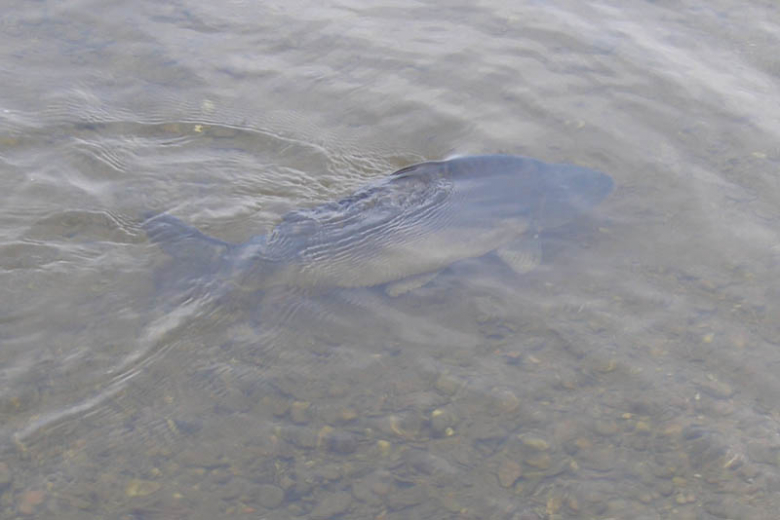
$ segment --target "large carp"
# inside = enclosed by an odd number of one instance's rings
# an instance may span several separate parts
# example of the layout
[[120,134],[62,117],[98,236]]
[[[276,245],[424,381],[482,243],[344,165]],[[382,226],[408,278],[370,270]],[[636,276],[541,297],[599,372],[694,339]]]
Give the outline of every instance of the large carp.
[[534,159],[508,155],[484,155],[463,157],[409,166],[364,187],[342,200],[288,213],[270,233],[253,238],[242,244],[232,244],[209,237],[169,215],[158,215],[147,220],[144,225],[149,237],[182,263],[182,267],[194,263],[242,288],[265,289],[277,286],[354,288],[384,285],[388,294],[397,295],[423,285],[443,269],[460,260],[479,257],[494,252],[515,271],[527,271],[540,258],[538,232],[571,222],[604,199],[613,189],[613,181],[609,176],[587,168],[564,164],[548,164]]

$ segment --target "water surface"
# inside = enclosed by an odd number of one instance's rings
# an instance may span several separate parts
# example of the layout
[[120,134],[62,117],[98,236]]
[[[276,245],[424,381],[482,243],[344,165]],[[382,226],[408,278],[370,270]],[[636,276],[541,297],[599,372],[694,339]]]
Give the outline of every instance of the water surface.
[[[653,519],[775,518],[780,496],[780,209],[780,8],[772,1],[546,1],[459,3],[392,2],[135,2],[66,0],[7,3],[0,33],[0,397],[0,518],[447,518],[514,519],[624,518]],[[455,265],[424,287],[392,299],[379,290],[273,291],[225,291],[204,280],[192,290],[177,283],[183,270],[140,227],[148,212],[167,212],[220,239],[238,243],[269,231],[289,211],[343,198],[359,187],[410,164],[456,155],[502,152],[576,164],[612,175],[617,190],[586,218],[543,236],[543,265],[520,277],[489,256]]]

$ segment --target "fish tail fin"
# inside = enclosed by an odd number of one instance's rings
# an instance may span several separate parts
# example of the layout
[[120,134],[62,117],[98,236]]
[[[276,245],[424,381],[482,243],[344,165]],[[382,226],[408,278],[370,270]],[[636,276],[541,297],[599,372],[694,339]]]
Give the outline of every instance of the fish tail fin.
[[142,226],[150,240],[158,245],[178,263],[199,268],[199,271],[217,269],[227,253],[232,250],[235,245],[212,238],[186,224],[177,218],[167,214],[161,214],[148,217]]

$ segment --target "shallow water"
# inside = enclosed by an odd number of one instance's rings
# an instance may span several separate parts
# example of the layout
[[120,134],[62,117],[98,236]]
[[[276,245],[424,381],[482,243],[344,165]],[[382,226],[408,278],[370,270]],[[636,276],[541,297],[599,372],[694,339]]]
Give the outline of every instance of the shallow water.
[[[5,7],[0,34],[0,472],[0,518],[466,518],[485,519],[576,518],[775,519],[780,497],[780,209],[780,8],[773,1],[620,2],[542,1],[447,4],[338,2],[132,2],[69,0],[10,3]],[[362,185],[414,162],[496,151],[576,164],[611,174],[617,190],[585,219],[543,236],[543,265],[519,277],[491,256],[458,263],[430,283],[395,299],[373,289],[241,291],[205,277],[190,285],[179,283],[197,263],[177,265],[140,227],[145,214],[167,211],[222,241],[241,242],[269,231],[285,213],[343,197]]]

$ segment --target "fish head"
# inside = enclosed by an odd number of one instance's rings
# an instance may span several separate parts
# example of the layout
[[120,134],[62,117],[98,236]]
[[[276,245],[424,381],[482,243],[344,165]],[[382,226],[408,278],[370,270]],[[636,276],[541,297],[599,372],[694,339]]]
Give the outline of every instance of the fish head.
[[540,226],[546,228],[558,227],[574,220],[602,202],[613,190],[614,182],[610,176],[588,168],[565,164],[553,164],[547,166],[544,176],[544,189],[540,197],[537,218]]
[[458,206],[462,214],[461,220],[486,225],[509,219],[524,219],[537,228],[554,228],[570,222],[600,203],[613,190],[613,182],[610,176],[588,168],[565,164],[550,164],[526,157],[502,155],[464,157],[450,160],[447,165],[454,185],[454,197],[463,201]]

